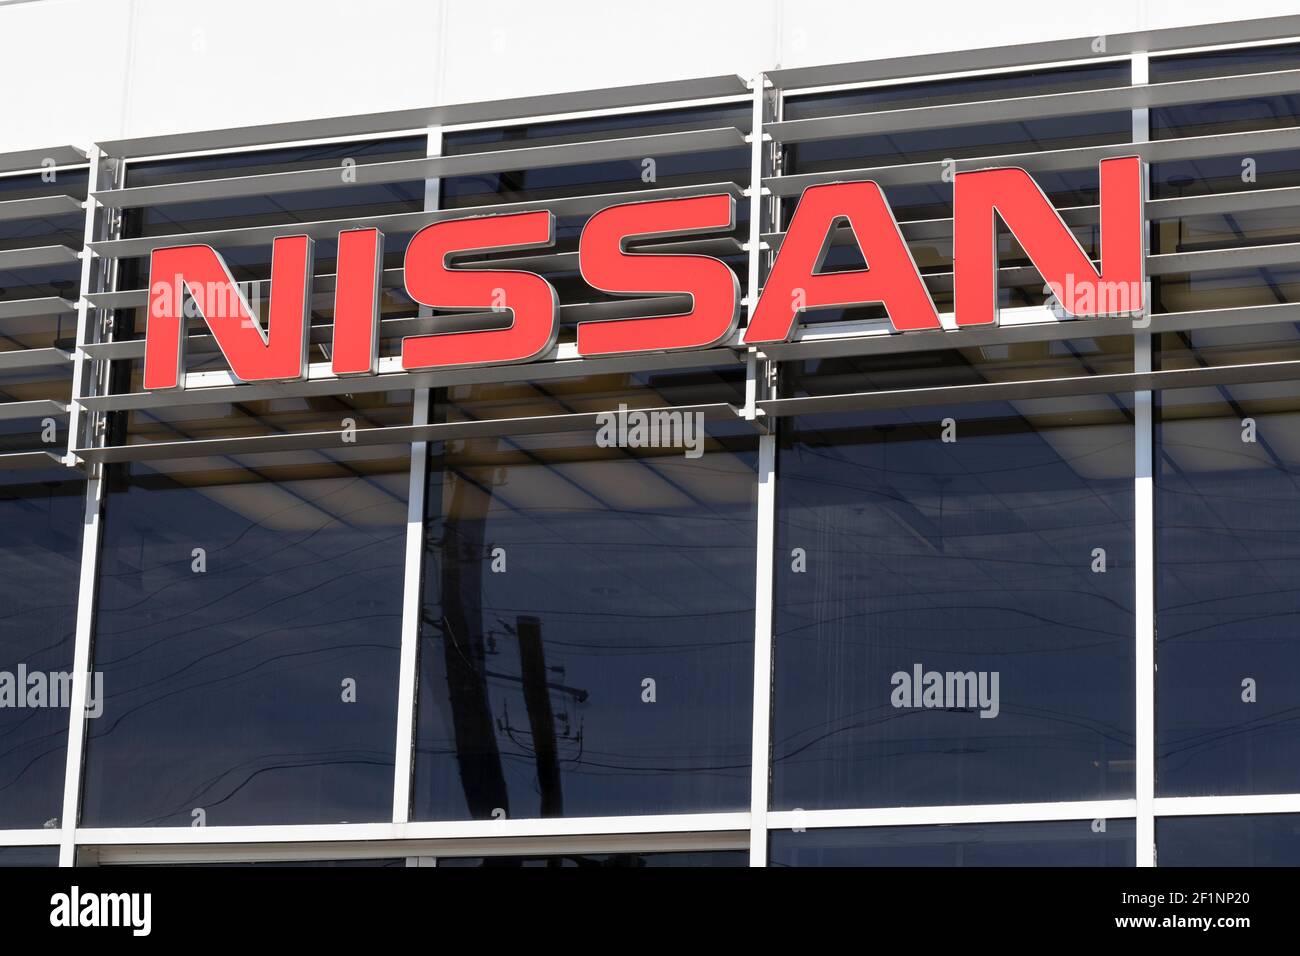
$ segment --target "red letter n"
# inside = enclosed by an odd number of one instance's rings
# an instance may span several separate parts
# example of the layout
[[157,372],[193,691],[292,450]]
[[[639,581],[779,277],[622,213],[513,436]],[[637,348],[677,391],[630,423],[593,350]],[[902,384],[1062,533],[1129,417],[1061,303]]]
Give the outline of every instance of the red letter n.
[[312,242],[306,235],[274,239],[267,324],[264,331],[219,254],[209,246],[199,245],[154,249],[151,258],[144,378],[145,390],[158,390],[182,387],[185,290],[189,293],[238,381],[246,382],[302,379],[304,372],[309,329],[308,314],[308,290],[311,277]]
[[997,233],[995,216],[1002,219],[1066,312],[1075,317],[1141,314],[1144,308],[1143,267],[1143,172],[1140,157],[1107,159],[1100,163],[1100,272],[1093,264],[1039,186],[1022,168],[999,168],[957,173],[954,179],[954,302],[958,326],[994,323],[997,315]]

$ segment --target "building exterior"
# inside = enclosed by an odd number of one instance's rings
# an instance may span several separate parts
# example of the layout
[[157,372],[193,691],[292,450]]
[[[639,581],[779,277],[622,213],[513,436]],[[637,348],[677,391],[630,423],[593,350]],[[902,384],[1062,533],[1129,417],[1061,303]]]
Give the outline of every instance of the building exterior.
[[[1214,6],[1103,4],[1083,15],[948,10],[918,36],[913,12],[796,3],[695,5],[644,13],[520,4],[284,4],[255,21],[252,5],[39,0],[0,7],[16,84],[57,59],[25,38],[63,29],[77,55],[13,114],[0,167],[0,864],[291,862],[395,865],[1275,865],[1300,863],[1300,18],[1284,7],[1227,23]],[[973,325],[955,307],[964,275],[954,256],[956,180],[989,169],[1023,169],[1104,277],[1126,207],[1102,187],[1104,163],[1134,157],[1138,291],[1121,309],[1082,305],[1055,281],[1027,230],[993,234],[996,322]],[[605,209],[712,197],[711,224],[626,231],[632,260],[672,254],[735,281],[736,324],[683,346],[654,338],[671,316],[704,306],[675,285],[610,287],[593,252]],[[936,326],[914,325],[875,298],[817,301],[821,277],[889,276],[872,243],[895,232],[835,220],[816,238],[817,275],[775,291],[774,265],[796,255],[795,213],[810,187],[876,182]],[[553,289],[554,338],[520,359],[411,360],[414,339],[441,349],[523,323],[523,294]],[[166,311],[159,251],[210,246],[232,283],[189,284]],[[303,374],[235,375],[292,316],[297,274]],[[520,241],[436,246],[430,226],[517,220]],[[794,292],[790,335],[745,340],[757,307]],[[455,301],[432,279],[449,252],[471,299]],[[156,386],[169,354],[179,388]]]

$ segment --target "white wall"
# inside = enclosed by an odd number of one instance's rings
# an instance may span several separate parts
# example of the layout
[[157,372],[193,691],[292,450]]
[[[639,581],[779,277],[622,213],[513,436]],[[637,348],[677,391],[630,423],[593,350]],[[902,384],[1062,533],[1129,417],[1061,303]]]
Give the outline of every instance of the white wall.
[[1091,0],[1066,7],[1061,0],[926,0],[920,3],[872,0],[660,0],[648,4],[607,0],[0,0],[0,151],[126,137],[481,100],[763,69],[1134,31],[1141,29],[1300,13],[1300,0],[1256,0],[1228,7],[1219,0]]

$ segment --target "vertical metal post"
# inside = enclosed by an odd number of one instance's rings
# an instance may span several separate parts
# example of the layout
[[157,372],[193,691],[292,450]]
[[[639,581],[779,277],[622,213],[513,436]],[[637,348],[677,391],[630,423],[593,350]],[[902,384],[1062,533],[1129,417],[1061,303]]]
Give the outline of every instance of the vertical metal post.
[[[1135,641],[1135,704],[1136,865],[1140,867],[1155,866],[1154,800],[1155,796],[1155,618],[1154,435],[1153,392],[1147,390],[1134,392],[1134,434]],[[1134,371],[1139,373],[1152,371],[1152,335],[1143,331],[1134,331]],[[1133,110],[1133,143],[1149,141],[1149,110],[1142,108]],[[1139,85],[1149,82],[1149,57],[1145,52],[1132,56],[1132,84]],[[1148,225],[1145,239],[1144,258],[1149,249],[1150,237]],[[1152,304],[1148,300],[1145,314],[1150,315]]]
[[[76,861],[76,828],[78,824],[86,735],[86,702],[90,679],[103,492],[102,464],[88,467],[78,582],[78,603],[74,636],[72,698],[69,704],[69,727],[66,745],[64,790],[60,820],[59,866],[73,866]],[[117,166],[108,162],[96,146],[87,151],[89,163],[78,309],[68,433],[68,450],[63,461],[70,466],[78,463],[73,451],[84,440],[88,445],[100,440],[96,415],[86,415],[79,402],[92,388],[93,360],[82,348],[97,338],[94,324],[100,315],[89,303],[89,295],[100,288],[101,279],[89,244],[100,236],[101,222],[93,196],[105,173]]]
[[[775,514],[775,433],[760,435],[757,473],[755,623],[751,769],[750,866],[765,867],[767,856],[767,822],[770,775],[770,729],[773,640],[773,573]],[[765,76],[760,73],[752,80],[751,166],[749,191],[750,213],[748,252],[747,314],[752,319],[761,287],[761,272],[764,262],[762,232],[770,218],[761,179],[772,166],[770,141],[765,142],[764,121],[774,117]],[[755,402],[770,390],[769,361],[752,352],[747,365],[746,416],[752,420],[757,416]]]
[[73,451],[83,439],[81,435],[84,411],[78,400],[83,397],[90,367],[93,361],[81,348],[88,343],[93,310],[88,300],[94,274],[94,258],[89,244],[97,238],[97,209],[93,193],[98,190],[104,159],[99,147],[91,147],[87,154],[89,162],[82,248],[80,254],[80,292],[77,304],[77,321],[74,346],[74,363],[68,426],[68,448],[64,458],[65,465],[73,466],[77,464]]
[[776,439],[774,434],[763,434],[759,440],[757,508],[754,672],[752,743],[750,867],[766,867],[767,851],[767,822],[770,782],[771,683],[773,656],[773,578],[775,523],[775,469]]
[[[411,446],[400,653],[392,818],[394,823],[405,823],[410,819],[418,680],[418,656],[422,600],[424,522],[428,445],[426,441],[415,441]],[[413,425],[426,424],[430,421],[431,389],[415,389],[413,397]],[[429,211],[439,209],[440,179],[426,180],[424,210]],[[426,156],[438,156],[442,149],[442,132],[440,127],[431,127],[428,132]],[[427,308],[421,307],[421,314],[431,314]]]
[[74,644],[72,695],[70,702],[62,812],[60,818],[60,840],[59,865],[63,867],[74,866],[76,856],[75,833],[79,818],[79,808],[84,760],[86,722],[85,708],[89,679],[101,517],[102,489],[101,465],[93,465],[91,476],[87,482],[78,589],[78,605]]

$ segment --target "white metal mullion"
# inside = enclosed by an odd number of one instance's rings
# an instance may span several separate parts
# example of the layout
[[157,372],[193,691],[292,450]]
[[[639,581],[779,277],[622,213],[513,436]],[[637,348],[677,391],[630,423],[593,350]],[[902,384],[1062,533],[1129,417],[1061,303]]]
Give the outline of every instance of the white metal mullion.
[[759,439],[757,503],[754,673],[751,760],[750,866],[766,867],[770,763],[771,686],[773,651],[773,578],[775,523],[775,468],[776,438],[774,434],[762,434]]
[[61,832],[59,866],[74,866],[76,850],[75,837],[81,788],[86,724],[85,708],[90,666],[100,529],[103,479],[97,474],[103,467],[96,465],[87,481],[78,588],[78,605],[74,647],[72,693],[70,702],[62,812],[60,818]]
[[90,244],[96,239],[97,205],[93,195],[97,189],[104,158],[98,147],[93,147],[87,152],[89,161],[82,248],[81,252],[80,295],[77,304],[77,321],[74,348],[74,362],[67,435],[68,448],[64,458],[65,464],[72,466],[78,463],[71,451],[80,444],[79,434],[82,424],[83,409],[79,403],[87,380],[87,371],[94,361],[82,350],[82,346],[89,343],[90,322],[95,313],[88,300],[94,275],[94,257]]
[[[92,636],[94,628],[103,490],[102,465],[90,465],[86,485],[78,581],[78,593],[72,669],[72,693],[69,705],[69,728],[66,742],[65,773],[59,836],[59,866],[73,866],[76,861],[76,828],[78,824],[86,739],[86,700],[90,677]],[[92,323],[98,315],[88,301],[96,275],[90,242],[96,238],[99,221],[93,196],[106,165],[105,157],[96,146],[88,151],[87,193],[73,377],[68,432],[69,449],[64,461],[70,465],[77,463],[71,451],[82,441],[78,433],[85,428],[87,443],[94,444],[100,440],[94,415],[89,416],[91,426],[84,428],[79,400],[88,388],[93,370],[92,359],[81,350],[92,338]]]
[[0,847],[60,846],[62,839],[61,829],[26,829],[0,830]]
[[[393,823],[404,823],[409,820],[412,780],[416,708],[419,628],[422,610],[423,527],[428,443],[421,441],[412,443],[411,450],[406,538],[405,545],[403,603],[398,692],[398,704],[394,768]],[[419,389],[414,394],[414,424],[422,424],[429,420],[429,389]]]
[[[403,612],[402,616],[392,818],[394,823],[405,823],[410,819],[417,709],[419,635],[422,610],[423,548],[428,442],[412,442],[409,481],[408,508],[404,566]],[[431,390],[423,387],[413,392],[413,425],[427,424],[430,420]],[[424,210],[429,211],[439,208],[441,179],[429,179],[425,185]],[[442,151],[442,129],[433,127],[428,130],[426,156],[439,156]],[[423,305],[420,310],[422,317],[432,312]]]
[[[1155,778],[1155,620],[1154,489],[1153,485],[1154,445],[1153,391],[1147,390],[1134,393],[1134,458],[1135,709],[1136,864],[1140,867],[1154,867],[1156,855],[1154,821]],[[1152,371],[1152,337],[1149,332],[1135,331],[1133,341],[1134,371],[1139,373]],[[1132,116],[1133,142],[1138,143],[1149,141],[1149,109],[1134,109]],[[1132,84],[1141,85],[1149,83],[1149,57],[1145,52],[1132,56]],[[1143,260],[1149,251],[1151,228],[1147,224],[1144,236]],[[1145,315],[1150,316],[1152,304],[1147,300]]]
[[1282,794],[1251,794],[1220,796],[1182,797],[1157,797],[1153,802],[1156,817],[1175,816],[1190,816],[1284,814],[1300,814],[1300,793]]
[[196,843],[243,844],[271,842],[388,841],[447,840],[564,837],[620,838],[635,835],[675,835],[746,830],[750,815],[743,811],[594,817],[557,817],[479,820],[415,821],[403,824],[384,822],[345,824],[315,824],[216,826],[200,828],[167,826],[78,828],[77,843],[88,845],[187,845]]
[[[775,433],[765,433],[759,436],[755,562],[754,660],[751,757],[750,866],[765,867],[767,858],[767,827],[770,773],[770,733],[773,638],[773,577],[775,514]],[[764,142],[763,124],[767,116],[767,80],[762,72],[752,80],[751,159],[749,191],[750,213],[748,250],[747,313],[751,320],[759,297],[763,259],[764,191],[762,184],[769,147]],[[752,419],[756,414],[754,402],[760,397],[768,397],[770,362],[751,352],[748,368],[745,416]]]

